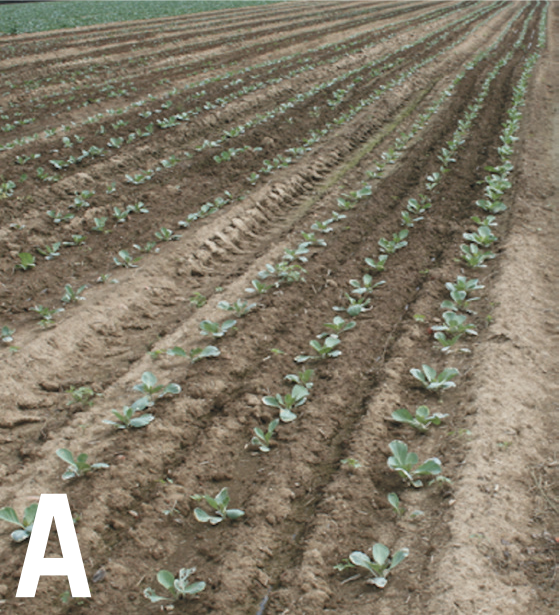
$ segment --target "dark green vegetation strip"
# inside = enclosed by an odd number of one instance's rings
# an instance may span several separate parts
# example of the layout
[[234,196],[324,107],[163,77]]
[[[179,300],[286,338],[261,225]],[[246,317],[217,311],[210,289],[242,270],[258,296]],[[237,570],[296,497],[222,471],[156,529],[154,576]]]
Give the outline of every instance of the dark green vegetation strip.
[[238,8],[272,3],[280,0],[144,0],[140,2],[129,0],[104,0],[93,2],[77,1],[43,2],[31,2],[0,5],[0,32],[7,34],[25,33],[105,23],[173,16],[199,12]]

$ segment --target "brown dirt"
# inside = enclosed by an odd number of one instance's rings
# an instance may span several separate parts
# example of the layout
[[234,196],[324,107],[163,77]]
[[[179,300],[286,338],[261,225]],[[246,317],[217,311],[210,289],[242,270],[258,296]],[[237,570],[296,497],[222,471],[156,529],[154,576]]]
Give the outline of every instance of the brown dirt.
[[[100,124],[81,124],[67,134],[84,136],[84,143],[63,149],[60,134],[0,153],[0,175],[17,182],[14,196],[1,202],[0,271],[0,325],[16,328],[12,347],[2,348],[2,408],[0,419],[0,506],[14,506],[19,513],[42,493],[68,493],[93,598],[62,603],[67,581],[43,576],[35,600],[15,599],[26,544],[11,543],[7,525],[0,546],[0,613],[150,613],[160,609],[142,597],[144,587],[156,587],[157,570],[195,566],[207,589],[196,597],[175,604],[175,611],[194,614],[555,613],[558,608],[558,4],[344,3],[345,19],[333,3],[318,17],[316,3],[270,6],[262,21],[267,43],[248,50],[232,49],[216,57],[206,74],[198,68],[195,42],[188,80],[179,71],[164,73],[180,89],[162,118],[227,95],[227,81],[214,81],[190,100],[181,88],[232,68],[251,68],[243,84],[285,77],[192,120],[59,172],[60,182],[46,184],[35,177],[40,165],[51,171],[48,159],[79,155],[82,147],[103,147],[111,136],[125,136],[157,117],[164,92],[148,69],[128,103],[156,95],[149,108],[155,115],[143,120],[132,107],[120,132],[108,128],[115,115],[101,121],[107,132],[97,135]],[[315,363],[314,388],[294,423],[282,424],[268,455],[247,447],[254,426],[265,427],[276,413],[261,402],[262,396],[290,392],[284,376],[302,369],[292,360],[332,320],[350,281],[368,272],[363,258],[377,254],[377,241],[400,229],[400,211],[423,191],[426,175],[439,167],[438,155],[496,62],[512,49],[515,55],[497,76],[457,160],[431,195],[432,207],[409,233],[408,246],[390,257],[386,271],[376,277],[387,283],[373,292],[372,309],[355,318],[358,326],[341,336],[342,356]],[[506,212],[499,217],[497,258],[486,269],[464,271],[486,286],[471,318],[480,332],[475,341],[463,340],[471,352],[444,355],[434,345],[428,328],[440,319],[446,284],[463,271],[458,257],[463,232],[472,229],[487,164],[496,164],[499,134],[527,53],[534,49],[541,11],[548,10],[548,42],[530,81]],[[304,282],[283,285],[256,298],[244,292],[267,263],[277,263],[285,250],[301,242],[301,232],[337,209],[337,198],[368,181],[374,192],[324,235],[328,248],[310,248]],[[162,383],[179,382],[183,392],[157,401],[148,428],[117,432],[101,421],[139,396],[131,387],[151,370]],[[216,303],[241,297],[258,302],[257,309],[238,319],[237,330],[215,341],[221,356],[193,364],[183,358],[149,353],[178,346],[187,350],[213,342],[199,334],[202,319],[225,320]],[[422,459],[438,456],[452,484],[412,490],[387,468],[388,442],[402,438]],[[365,576],[332,570],[354,550],[368,551],[374,542],[411,549],[382,592],[365,583]],[[368,179],[366,173],[450,85],[466,64],[513,26],[487,58],[469,71],[381,180]],[[355,82],[352,74],[242,134],[197,153],[195,146],[280,105],[300,92],[389,54],[379,73]],[[210,528],[194,519],[192,494],[214,494],[228,486],[233,506],[246,510],[244,519]],[[457,387],[439,397],[416,387],[408,369],[427,363],[439,369],[453,364],[461,373]],[[424,403],[450,415],[442,426],[420,436],[388,419],[398,406],[411,410]],[[31,59],[27,76],[43,89],[42,78],[57,66],[33,74],[42,54],[61,52],[67,43],[58,34],[26,36],[21,56]],[[245,179],[267,160],[301,144],[312,130],[330,129],[310,152],[269,175],[262,174],[254,188]],[[144,22],[87,28],[90,44],[114,45],[124,53],[144,29]],[[144,244],[164,225],[181,234],[181,240],[159,244],[160,253],[142,254],[137,268],[115,267],[113,257],[121,250]],[[112,467],[66,483],[55,450],[64,446]],[[43,331],[30,307],[59,307],[64,284],[85,285],[84,301],[66,306],[55,327]],[[96,112],[73,106],[63,120],[51,116],[59,107],[27,100],[25,114],[35,113],[42,129],[80,120]],[[150,213],[132,215],[124,225],[109,220],[107,235],[91,232],[94,217],[110,216],[112,209],[143,200]],[[78,212],[70,224],[53,225],[47,209],[66,210],[77,190],[94,189],[91,208]],[[426,64],[341,126],[332,121],[424,59]],[[233,201],[215,213],[180,230],[177,222],[228,190]],[[47,262],[35,250],[45,244],[83,233],[86,242]],[[123,179],[125,174],[155,167],[164,157],[193,153],[135,187]],[[302,49],[316,69],[287,78],[297,59],[253,69],[263,59],[279,58]],[[90,386],[96,393],[92,406],[68,404],[70,387]],[[201,16],[153,22],[180,35],[200,23]],[[296,30],[279,31],[275,47],[274,27],[294,21],[319,34],[310,43]],[[444,41],[435,30],[481,10],[489,11],[466,25],[459,24]],[[230,146],[264,149],[245,152],[218,166],[212,156]],[[227,46],[219,16],[198,32]],[[37,266],[28,272],[15,269],[18,251],[37,255]],[[397,492],[407,512],[398,519],[387,503],[387,493]],[[522,47],[513,49],[523,21],[535,7]],[[241,27],[263,11],[227,14]],[[13,163],[16,155],[42,155],[20,166]],[[190,301],[195,292],[208,299],[198,310]],[[106,72],[94,73],[89,88],[105,82]],[[354,86],[334,107],[337,89]],[[353,470],[340,461],[354,457],[362,466]],[[99,584],[90,580],[101,567],[107,573]],[[117,195],[106,195],[106,185],[116,181]],[[397,11],[391,22],[378,21],[385,12]],[[104,273],[119,281],[96,284]],[[429,34],[426,44],[402,48]],[[453,49],[427,60],[464,36]],[[62,80],[74,70],[58,66]]]

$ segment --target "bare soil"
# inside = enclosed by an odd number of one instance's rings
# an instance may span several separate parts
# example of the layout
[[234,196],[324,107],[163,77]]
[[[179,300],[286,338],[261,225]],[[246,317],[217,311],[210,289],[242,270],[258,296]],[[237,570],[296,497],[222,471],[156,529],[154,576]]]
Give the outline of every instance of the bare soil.
[[[16,187],[0,206],[0,325],[15,328],[14,340],[0,346],[2,407],[0,415],[0,507],[13,506],[19,514],[43,493],[68,493],[92,598],[61,600],[68,581],[42,576],[35,599],[14,598],[27,544],[11,542],[7,523],[1,526],[0,613],[151,613],[161,610],[142,595],[147,586],[161,594],[156,572],[192,566],[207,588],[197,596],[173,603],[176,612],[275,615],[449,614],[558,612],[558,3],[284,3],[211,15],[87,27],[73,38],[63,32],[0,38],[5,122],[32,116],[34,121],[3,133],[0,145],[38,133],[37,139],[0,152],[0,182],[15,180]],[[426,176],[440,168],[438,157],[497,61],[514,52],[494,81],[464,144],[430,198],[432,205],[374,280],[386,282],[371,294],[371,309],[354,318],[357,326],[340,337],[341,356],[299,365],[293,361],[332,320],[354,281],[371,272],[363,260],[378,255],[378,240],[399,231],[408,200],[426,192]],[[498,215],[496,255],[485,268],[469,269],[459,258],[464,231],[474,231],[488,165],[499,165],[500,135],[525,58],[535,50],[542,11],[548,11],[547,42],[530,81],[503,214]],[[321,237],[328,247],[309,247],[303,281],[279,285],[260,296],[245,292],[260,271],[298,245],[313,223],[330,218],[340,198],[366,183],[373,191]],[[479,334],[459,342],[470,351],[443,353],[434,344],[432,327],[441,323],[441,302],[450,297],[444,285],[459,275],[478,278],[484,287],[471,320]],[[269,454],[249,445],[254,427],[266,428],[277,412],[262,402],[263,396],[291,391],[284,377],[308,366],[315,370],[313,389],[294,422],[280,424]],[[150,410],[156,419],[143,429],[117,430],[101,422],[141,395],[131,389],[146,371],[181,386],[181,394],[160,398]],[[449,483],[413,489],[388,468],[389,441],[401,439],[422,458],[439,457]],[[367,584],[365,572],[332,569],[354,550],[369,552],[374,541],[411,551],[380,590]],[[244,517],[212,526],[195,521],[193,494],[215,494],[225,486]],[[377,162],[451,86],[458,73],[496,42],[489,54],[468,69],[426,124],[379,179],[370,176]],[[258,304],[227,336],[214,340],[200,334],[199,322],[231,317],[216,304],[240,298]],[[419,387],[408,371],[422,364],[458,368],[457,387],[437,396]],[[424,436],[390,419],[393,410],[424,405],[450,416]],[[54,452],[62,446],[111,467],[63,482],[64,465]],[[196,362],[164,352],[176,346],[189,350],[209,344],[219,346],[221,356]],[[47,261],[37,249],[72,237],[81,234],[84,242]],[[182,236],[149,253],[139,252],[163,226]],[[182,228],[178,222],[227,193],[227,204]],[[48,162],[79,155],[93,145],[105,151],[59,171]],[[64,307],[51,328],[41,328],[33,306]],[[140,202],[149,210],[117,224],[112,211]],[[72,403],[71,390],[88,386],[96,393],[91,404]],[[66,284],[83,289],[83,302],[61,303]],[[267,175],[260,167],[279,156],[291,156],[291,162]],[[176,126],[160,129],[155,120],[197,111]],[[119,249],[140,257],[133,268],[116,267]],[[407,512],[399,518],[386,501],[388,492],[397,493]],[[88,208],[68,209],[82,190],[94,191]],[[36,267],[25,271],[16,268],[21,251],[35,255]],[[200,147],[251,120],[255,123],[215,146]],[[125,176],[153,168],[153,179],[134,186]],[[217,163],[213,157],[228,148],[245,148],[229,161]],[[72,221],[54,224],[47,210],[74,213]],[[285,152],[321,134],[302,156]],[[352,117],[355,108],[377,89],[379,98]],[[90,230],[101,216],[107,218],[105,234]],[[36,175],[42,167],[59,181],[45,182]],[[131,133],[146,131],[153,122],[153,134],[128,140]],[[47,553],[58,554],[54,529]],[[514,46],[532,9],[522,44]],[[111,137],[124,139],[120,148],[107,147]],[[202,294],[207,301],[198,308],[191,299]],[[168,169],[161,164],[173,156],[179,161]]]

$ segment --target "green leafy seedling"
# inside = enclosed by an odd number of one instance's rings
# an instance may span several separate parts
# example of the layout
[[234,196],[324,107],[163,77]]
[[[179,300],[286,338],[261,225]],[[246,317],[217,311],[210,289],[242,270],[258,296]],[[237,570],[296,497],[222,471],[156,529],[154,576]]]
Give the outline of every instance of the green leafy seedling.
[[117,427],[118,429],[137,428],[141,428],[146,426],[155,419],[154,415],[147,413],[135,416],[136,413],[141,412],[154,404],[150,401],[148,397],[142,397],[134,402],[131,406],[124,406],[122,413],[115,410],[111,410],[116,419],[116,421],[105,419],[104,418],[103,423]]
[[223,488],[214,499],[207,495],[200,495],[196,494],[190,497],[196,501],[200,501],[205,500],[210,507],[215,511],[215,514],[209,514],[203,509],[196,507],[193,513],[198,522],[208,522],[212,525],[216,525],[226,519],[235,520],[244,515],[244,511],[237,509],[228,509],[227,507],[230,501],[229,493],[227,488]]
[[445,390],[457,386],[451,379],[459,374],[459,371],[455,368],[446,368],[438,375],[435,369],[425,364],[422,365],[422,370],[415,368],[410,369],[410,372],[413,377],[420,381],[423,386],[428,390],[435,391]]
[[469,293],[475,290],[479,290],[484,289],[484,286],[480,284],[478,279],[468,279],[464,276],[457,276],[456,283],[450,282],[445,284],[446,288],[451,292],[456,291],[463,291]]
[[71,285],[67,284],[64,288],[64,293],[61,299],[62,302],[67,303],[75,302],[85,300],[85,297],[82,297],[81,294],[87,287],[87,285],[83,285],[74,291]]
[[498,237],[493,234],[491,228],[488,226],[480,226],[476,233],[463,233],[463,237],[466,241],[470,241],[475,243],[483,247],[489,247],[493,243],[498,240]]
[[364,259],[366,264],[370,267],[374,269],[378,272],[381,272],[385,270],[385,266],[388,258],[388,254],[383,254],[379,256],[377,261],[373,258],[368,257]]
[[468,293],[464,290],[451,290],[450,295],[452,300],[445,300],[440,304],[441,309],[447,310],[458,311],[458,310],[473,314],[477,314],[470,308],[470,304],[475,301],[480,300],[480,297],[474,297],[468,298]]
[[206,586],[205,582],[199,582],[189,583],[189,577],[197,570],[194,567],[189,569],[183,568],[180,570],[177,578],[170,572],[166,570],[162,570],[158,572],[157,577],[158,582],[173,596],[170,598],[157,595],[152,588],[146,588],[142,594],[154,604],[163,600],[174,600],[198,594],[204,590]]
[[431,425],[440,425],[442,420],[448,417],[448,414],[435,413],[431,415],[428,407],[424,405],[417,407],[414,417],[406,408],[400,408],[392,413],[391,418],[395,421],[404,423],[409,425],[421,432],[425,433]]
[[314,375],[314,370],[310,369],[306,369],[298,374],[289,374],[284,377],[284,379],[290,382],[304,386],[309,390],[313,387],[312,379]]
[[127,250],[120,250],[118,253],[118,258],[116,257],[113,258],[115,265],[120,267],[131,268],[139,267],[136,263],[140,260],[140,257],[132,257]]
[[3,326],[1,330],[0,337],[2,343],[8,344],[12,342],[13,340],[13,334],[14,334],[16,330],[11,328],[8,326]]
[[317,337],[321,339],[328,336],[332,334],[337,335],[350,330],[357,326],[355,321],[346,322],[343,318],[339,316],[335,316],[332,323],[325,323],[324,326],[330,331],[318,335]]
[[32,268],[36,266],[36,261],[35,257],[31,254],[26,252],[17,253],[20,260],[20,262],[16,264],[16,269],[27,270]]
[[314,360],[323,359],[329,357],[334,358],[341,355],[341,351],[336,349],[340,342],[339,337],[332,335],[327,336],[323,344],[316,340],[309,341],[309,344],[317,354],[313,355],[298,355],[294,360],[298,363],[302,363],[310,359]]
[[68,464],[69,466],[62,476],[62,480],[68,480],[76,477],[80,477],[93,470],[109,468],[109,465],[105,463],[95,463],[91,465],[87,463],[88,454],[82,453],[77,455],[76,459],[74,459],[73,454],[68,449],[62,448],[55,451],[58,457]]
[[254,430],[255,436],[252,438],[251,443],[254,446],[258,447],[261,452],[270,452],[270,442],[274,434],[274,432],[279,423],[279,419],[274,419],[269,423],[267,431],[265,433],[260,427],[255,427]]
[[205,358],[217,357],[221,354],[219,349],[214,346],[209,345],[203,348],[198,347],[190,350],[189,356],[193,364],[196,362]]
[[276,408],[279,410],[279,417],[282,422],[293,422],[298,416],[291,410],[302,405],[306,402],[309,391],[307,387],[299,384],[293,386],[291,393],[285,395],[277,394],[274,396],[266,396],[262,398],[263,403],[268,406]]
[[399,518],[405,513],[404,505],[403,507],[398,496],[396,493],[393,492],[388,494],[387,499],[390,505]]
[[408,556],[409,552],[406,548],[399,550],[391,557],[389,548],[380,543],[373,544],[372,553],[373,559],[364,553],[359,551],[355,551],[350,554],[349,559],[352,565],[362,567],[372,574],[372,578],[368,579],[367,583],[382,589],[386,586],[389,573],[395,568]]
[[440,460],[437,458],[431,458],[427,460],[422,464],[415,468],[419,461],[417,454],[409,452],[406,443],[398,440],[394,440],[388,445],[393,455],[388,458],[388,466],[393,470],[397,472],[401,478],[416,488],[424,486],[420,477],[429,476],[435,476],[441,473],[442,469]]
[[206,303],[207,302],[207,298],[199,292],[195,292],[193,296],[190,297],[189,302],[196,307],[199,308],[203,307]]
[[458,314],[453,311],[445,311],[443,315],[444,324],[431,327],[433,331],[441,331],[449,334],[453,336],[465,334],[466,333],[472,335],[477,335],[476,326],[466,322],[467,316],[462,314]]
[[181,386],[175,383],[170,383],[166,385],[158,385],[156,376],[152,373],[147,371],[142,374],[141,383],[140,383],[133,386],[133,390],[141,392],[145,395],[152,401],[155,397],[160,398],[167,394],[175,395],[181,392]]
[[72,385],[67,392],[70,394],[70,398],[66,405],[79,404],[83,406],[83,407],[90,406],[93,404],[92,398],[95,397],[95,393],[91,387],[85,386],[74,388]]
[[365,274],[363,277],[361,282],[354,279],[350,280],[350,285],[355,289],[351,291],[354,294],[361,295],[373,292],[373,290],[386,283],[385,281],[381,281],[374,283],[371,275]]
[[475,268],[482,268],[487,266],[484,262],[488,259],[492,259],[496,257],[496,254],[490,251],[481,251],[479,247],[475,242],[467,245],[463,244],[460,246],[461,258],[466,262],[468,266]]
[[199,325],[201,334],[206,335],[210,335],[216,338],[223,337],[228,331],[233,330],[236,324],[237,320],[226,320],[221,324],[213,322],[209,320],[203,320]]
[[220,301],[217,306],[220,309],[227,311],[231,311],[235,312],[236,316],[241,317],[246,315],[253,309],[257,307],[257,303],[250,303],[250,304],[246,301],[238,299],[232,304],[226,301]]
[[0,519],[12,524],[16,525],[21,529],[14,530],[11,534],[11,538],[16,542],[22,542],[28,539],[32,531],[38,505],[35,503],[25,508],[22,520],[20,521],[14,509],[10,507],[5,507],[0,510]]

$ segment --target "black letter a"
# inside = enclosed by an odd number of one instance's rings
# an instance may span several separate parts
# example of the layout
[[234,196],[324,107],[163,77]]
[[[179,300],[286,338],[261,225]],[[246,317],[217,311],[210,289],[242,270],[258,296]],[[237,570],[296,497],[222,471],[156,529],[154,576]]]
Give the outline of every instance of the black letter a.
[[[41,575],[60,574],[68,577],[73,597],[89,598],[89,590],[76,535],[66,496],[62,492],[49,495],[42,494],[31,534],[17,594],[17,598],[33,598]],[[53,516],[55,518],[60,544],[64,557],[43,557],[47,544]]]

